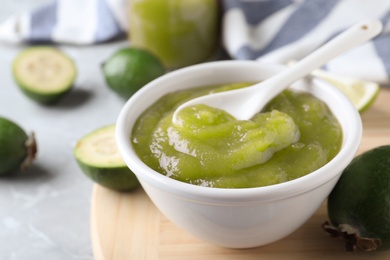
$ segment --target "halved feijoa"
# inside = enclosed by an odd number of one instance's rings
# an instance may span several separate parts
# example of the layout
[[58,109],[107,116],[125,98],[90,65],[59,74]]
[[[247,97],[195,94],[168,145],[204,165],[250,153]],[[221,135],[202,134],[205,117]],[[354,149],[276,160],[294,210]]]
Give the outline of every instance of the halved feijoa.
[[33,132],[29,137],[25,132],[20,126],[8,119],[0,117],[0,175],[16,171],[20,169],[24,170],[28,168],[32,161],[35,157],[37,150],[37,148]]
[[123,160],[117,148],[115,137],[115,125],[110,125],[99,128],[83,137],[78,141],[74,150],[74,155],[82,171],[95,182],[105,187],[116,190],[130,190],[139,186],[138,180],[134,174],[127,166]]
[[16,82],[21,89],[27,96],[36,101],[42,103],[52,103],[58,100],[72,88],[76,75],[76,68],[71,58],[63,52],[56,48],[47,46],[33,46],[25,49],[16,57],[13,63],[13,75]]

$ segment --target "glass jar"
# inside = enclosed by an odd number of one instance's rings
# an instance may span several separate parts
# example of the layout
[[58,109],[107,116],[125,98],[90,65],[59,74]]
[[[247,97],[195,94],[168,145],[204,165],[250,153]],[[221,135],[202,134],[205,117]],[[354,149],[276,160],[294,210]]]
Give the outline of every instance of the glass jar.
[[129,15],[130,41],[132,46],[144,48],[157,55],[168,69],[174,69],[202,62],[209,58],[215,51],[218,45],[219,38],[218,25],[218,4],[217,0],[129,0]]

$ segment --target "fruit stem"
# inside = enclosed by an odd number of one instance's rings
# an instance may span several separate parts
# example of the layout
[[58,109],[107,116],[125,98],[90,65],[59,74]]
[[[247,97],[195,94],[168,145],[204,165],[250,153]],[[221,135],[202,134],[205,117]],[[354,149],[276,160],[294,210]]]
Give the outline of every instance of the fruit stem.
[[362,237],[357,229],[347,224],[341,224],[335,227],[327,221],[321,225],[325,232],[332,237],[341,239],[345,241],[345,247],[347,251],[354,251],[358,249],[368,252],[374,251],[380,247],[382,243],[381,244],[381,239],[377,238]]
[[25,146],[27,150],[27,155],[25,159],[21,165],[21,170],[27,170],[36,156],[37,150],[37,143],[36,141],[34,132],[32,132],[28,138],[25,143]]

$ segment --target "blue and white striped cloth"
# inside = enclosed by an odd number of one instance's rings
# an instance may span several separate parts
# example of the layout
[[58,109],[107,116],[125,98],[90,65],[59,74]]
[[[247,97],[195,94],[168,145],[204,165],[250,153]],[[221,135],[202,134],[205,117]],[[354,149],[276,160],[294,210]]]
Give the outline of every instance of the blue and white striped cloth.
[[5,20],[0,26],[0,42],[16,43],[25,42],[50,42],[70,44],[85,45],[98,43],[113,39],[127,32],[127,0],[50,0],[44,5],[32,10],[28,10],[14,15]]
[[[309,53],[341,31],[361,20],[369,18],[380,18],[385,26],[382,34],[373,40],[331,61],[326,65],[326,69],[345,75],[353,76],[368,80],[389,84],[390,80],[390,0],[384,0],[269,0],[221,0],[223,9],[222,24],[224,48],[233,59],[250,59],[275,63],[285,63],[291,60],[298,60]],[[51,0],[46,5],[10,17],[0,24],[0,41],[16,43],[21,42],[49,42],[84,45],[98,43],[113,39],[127,32],[127,0]]]
[[239,0],[224,0],[223,30],[223,42],[227,51],[233,59],[256,59],[260,61],[284,64],[291,60],[299,60],[338,33],[359,21],[369,18],[380,18],[385,26],[382,33],[372,41],[358,47],[339,57],[334,59],[326,64],[326,69],[335,72],[381,83],[389,83],[390,75],[390,0],[372,0],[368,1],[348,0],[303,0],[299,1],[285,0],[265,0],[261,1]]

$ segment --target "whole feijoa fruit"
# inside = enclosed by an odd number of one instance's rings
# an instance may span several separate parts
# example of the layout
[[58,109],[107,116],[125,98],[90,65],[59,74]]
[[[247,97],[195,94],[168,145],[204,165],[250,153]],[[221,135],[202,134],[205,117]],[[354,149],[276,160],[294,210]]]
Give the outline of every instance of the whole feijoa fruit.
[[29,137],[21,127],[12,121],[6,118],[0,117],[0,175],[10,173],[19,170],[19,169],[24,170],[28,168],[36,155],[37,147],[33,132]]
[[370,150],[354,158],[344,171],[328,199],[328,214],[331,223],[326,223],[322,226],[327,232],[333,236],[344,239],[346,243],[346,250],[351,251],[358,249],[369,251],[390,249],[390,145],[385,145]]
[[110,88],[120,96],[127,99],[145,85],[165,73],[165,69],[163,65],[157,57],[148,51],[139,48],[131,47],[127,47],[117,51],[104,62],[102,68],[106,82]]

